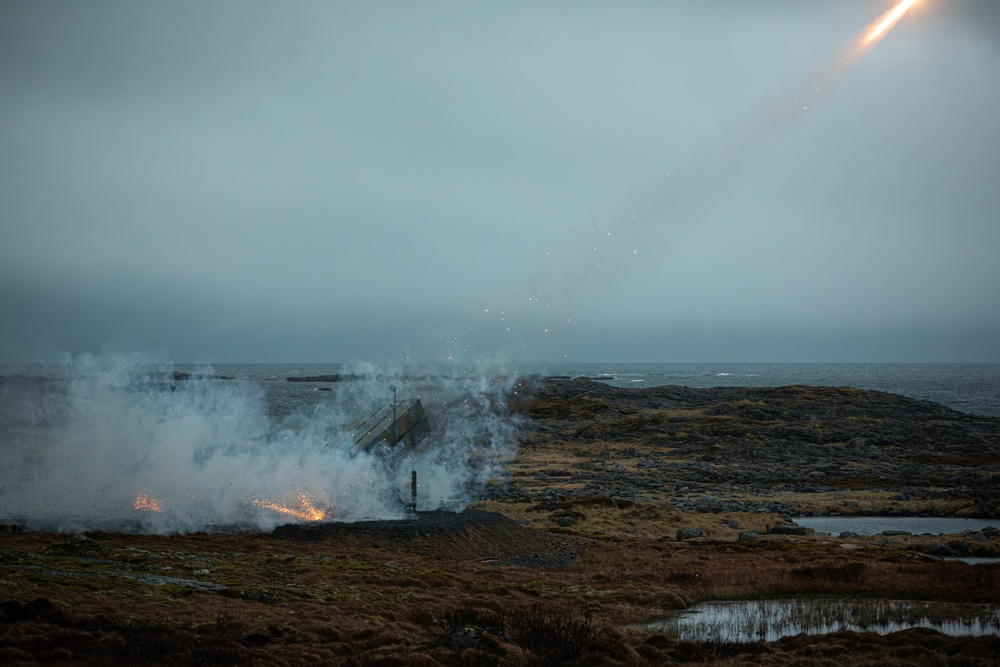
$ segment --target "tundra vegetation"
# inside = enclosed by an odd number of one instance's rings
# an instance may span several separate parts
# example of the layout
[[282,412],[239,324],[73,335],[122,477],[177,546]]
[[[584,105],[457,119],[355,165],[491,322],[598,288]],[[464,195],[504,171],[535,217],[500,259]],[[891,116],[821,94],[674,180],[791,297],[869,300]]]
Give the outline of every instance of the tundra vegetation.
[[941,555],[1000,556],[1000,535],[992,529],[952,535],[827,536],[796,528],[788,518],[798,513],[1000,517],[1000,419],[971,416],[902,397],[847,388],[689,389],[674,387],[628,391],[581,379],[525,381],[508,407],[521,419],[518,455],[470,511],[425,513],[417,520],[354,526],[306,524],[281,528],[273,533],[152,535],[110,533],[52,534],[5,526],[0,533],[0,664],[423,665],[657,665],[669,662],[728,665],[995,665],[1000,659],[1000,636],[949,636],[923,627],[894,632],[848,631],[751,641],[679,637],[650,624],[702,601],[795,599],[812,603],[799,614],[832,612],[831,600],[851,600],[860,618],[886,600],[918,603],[923,616],[994,623],[1000,600],[1000,565],[946,560]]

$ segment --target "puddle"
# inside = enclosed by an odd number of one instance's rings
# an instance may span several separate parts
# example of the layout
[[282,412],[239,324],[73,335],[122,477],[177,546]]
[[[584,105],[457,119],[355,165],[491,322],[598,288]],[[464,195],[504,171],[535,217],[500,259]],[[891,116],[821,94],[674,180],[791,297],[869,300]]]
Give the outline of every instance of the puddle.
[[952,560],[961,561],[971,565],[985,564],[1000,563],[1000,557],[970,557],[953,556],[949,557],[945,557],[944,560]]
[[825,634],[844,630],[877,632],[883,634],[915,627],[930,628],[951,636],[1000,634],[1000,609],[988,606],[884,600],[760,600],[704,603],[673,618],[644,625],[645,629],[681,639],[700,641],[733,642],[775,641],[783,637],[801,634]]
[[920,517],[844,516],[842,517],[798,517],[793,519],[795,524],[813,529],[817,532],[838,535],[842,532],[852,532],[865,536],[880,535],[884,531],[906,531],[915,535],[926,534],[936,535],[949,534],[960,534],[966,531],[979,531],[991,526],[1000,529],[1000,520],[946,517]]

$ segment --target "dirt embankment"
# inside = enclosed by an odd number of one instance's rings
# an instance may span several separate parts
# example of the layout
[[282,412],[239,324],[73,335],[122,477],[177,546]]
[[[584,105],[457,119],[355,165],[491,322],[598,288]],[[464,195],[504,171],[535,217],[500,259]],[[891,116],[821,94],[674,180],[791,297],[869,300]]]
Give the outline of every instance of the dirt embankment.
[[413,513],[405,520],[344,523],[292,524],[279,527],[272,534],[277,538],[308,542],[325,542],[343,547],[384,549],[399,553],[409,553],[437,558],[509,565],[554,566],[571,564],[581,552],[584,546],[594,541],[568,536],[560,536],[528,528],[499,513],[472,509],[461,512],[434,511]]

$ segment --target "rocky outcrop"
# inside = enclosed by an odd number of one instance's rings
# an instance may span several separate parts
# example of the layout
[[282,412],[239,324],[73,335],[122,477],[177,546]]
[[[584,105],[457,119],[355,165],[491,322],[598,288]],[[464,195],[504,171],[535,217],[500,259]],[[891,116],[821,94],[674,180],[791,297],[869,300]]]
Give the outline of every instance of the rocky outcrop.
[[192,373],[174,370],[173,377],[174,381],[203,380],[233,380],[234,376],[225,375],[221,375],[213,373]]
[[678,541],[693,539],[704,536],[704,529],[690,527],[688,528],[682,528],[677,530],[676,537]]
[[360,376],[347,374],[328,374],[326,375],[304,376],[292,376],[286,377],[286,381],[290,382],[309,383],[335,383],[345,381],[356,380],[360,379]]
[[[576,462],[536,472],[536,479],[558,480],[566,490],[538,492],[516,481],[496,491],[501,497],[534,499],[568,494],[630,498],[664,498],[685,510],[706,513],[729,512],[788,512],[796,509],[777,495],[865,490],[891,493],[900,513],[938,514],[939,506],[961,500],[966,516],[1000,516],[1000,418],[970,415],[937,404],[888,393],[850,388],[796,386],[749,388],[723,387],[701,389],[673,386],[638,389],[619,388],[584,379],[536,380],[533,391],[524,393],[525,382],[515,407],[531,419],[521,439],[524,446],[559,448],[574,452]],[[856,504],[841,508],[846,514],[877,510]]]

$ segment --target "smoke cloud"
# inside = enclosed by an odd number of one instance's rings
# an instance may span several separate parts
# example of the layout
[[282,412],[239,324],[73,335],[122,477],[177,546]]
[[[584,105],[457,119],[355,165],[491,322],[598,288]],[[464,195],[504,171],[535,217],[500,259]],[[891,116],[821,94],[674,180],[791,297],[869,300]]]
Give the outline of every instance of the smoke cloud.
[[[25,522],[32,527],[61,531],[108,529],[158,533],[252,529],[266,530],[297,519],[269,507],[325,509],[327,519],[346,521],[402,517],[409,498],[410,470],[419,473],[418,507],[424,510],[464,507],[512,454],[513,421],[506,414],[506,394],[513,382],[489,372],[424,375],[416,380],[396,370],[360,365],[343,370],[355,380],[341,382],[321,399],[283,415],[275,414],[261,385],[245,379],[220,380],[210,367],[198,369],[190,379],[175,382],[173,364],[156,354],[117,351],[69,357],[42,377],[6,376],[0,385],[0,437],[5,444],[6,458],[0,477],[0,520]],[[433,428],[426,440],[413,451],[401,446],[368,452],[357,449],[347,429],[348,422],[387,402],[390,383],[400,388],[399,398],[421,398]]]
[[621,283],[635,272],[676,257],[678,236],[697,232],[728,192],[736,189],[754,174],[767,168],[774,159],[775,148],[790,131],[809,121],[814,109],[833,95],[843,80],[878,43],[863,39],[883,17],[873,14],[871,24],[863,25],[802,78],[791,80],[762,98],[758,106],[744,110],[742,116],[720,131],[714,140],[695,145],[690,153],[673,157],[672,163],[662,169],[662,176],[634,194],[611,215],[591,220],[584,233],[567,244],[563,252],[540,257],[533,272],[527,276],[526,284],[484,310],[494,327],[518,333],[537,350],[572,327],[582,304],[609,298],[616,300]]

